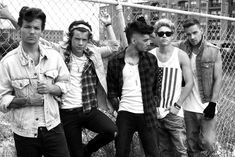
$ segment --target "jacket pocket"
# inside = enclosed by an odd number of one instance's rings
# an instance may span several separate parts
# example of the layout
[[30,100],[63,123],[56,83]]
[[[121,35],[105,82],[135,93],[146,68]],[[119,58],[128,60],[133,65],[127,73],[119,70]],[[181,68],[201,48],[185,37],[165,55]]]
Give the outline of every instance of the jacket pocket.
[[28,86],[30,82],[29,79],[23,79],[21,80],[16,80],[12,81],[12,87],[14,88],[15,96],[18,97],[23,97],[28,96],[28,89],[29,91]]
[[49,70],[51,71],[46,71],[45,74],[45,76],[47,80],[48,81],[52,83],[54,83],[56,78],[58,77],[58,70]]

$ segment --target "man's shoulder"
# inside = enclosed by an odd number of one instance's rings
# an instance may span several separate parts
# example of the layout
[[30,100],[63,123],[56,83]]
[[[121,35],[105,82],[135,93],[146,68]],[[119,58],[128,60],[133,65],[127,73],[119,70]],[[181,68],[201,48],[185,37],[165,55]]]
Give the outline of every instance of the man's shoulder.
[[7,53],[1,60],[2,63],[11,62],[11,61],[15,62],[17,54],[18,54],[18,47],[14,49]]
[[54,58],[62,55],[56,50],[49,46],[40,45],[40,46],[43,51],[43,53],[44,53],[49,57],[53,57],[51,58],[55,57]]
[[156,56],[156,52],[160,51],[159,50],[159,47],[156,47],[154,48],[149,51],[148,52],[154,55],[155,56]]
[[175,47],[178,51],[179,56],[180,55],[184,55],[182,56],[186,55],[187,57],[187,53],[183,50],[177,47]]
[[157,48],[156,47],[154,52],[154,48],[152,52],[148,51],[144,53],[146,53],[146,57],[147,56],[151,59],[152,59],[156,60],[156,56],[155,56]]
[[208,41],[205,41],[205,47],[207,47],[217,50],[221,49],[217,46]]
[[125,50],[120,50],[120,52],[115,54],[112,58],[111,60],[119,60],[124,59],[125,55]]

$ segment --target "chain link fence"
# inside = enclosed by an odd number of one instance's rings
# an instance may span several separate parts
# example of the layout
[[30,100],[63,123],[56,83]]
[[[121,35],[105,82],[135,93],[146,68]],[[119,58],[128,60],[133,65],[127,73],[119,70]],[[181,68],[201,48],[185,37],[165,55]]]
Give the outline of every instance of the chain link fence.
[[[125,23],[131,22],[140,16],[143,16],[149,24],[153,24],[157,19],[166,17],[172,20],[176,25],[176,35],[175,40],[180,40],[185,39],[182,27],[182,21],[188,17],[195,17],[199,19],[205,30],[205,37],[211,42],[219,47],[221,51],[223,63],[223,83],[220,95],[219,101],[217,121],[217,140],[218,152],[223,157],[228,157],[235,156],[235,110],[235,44],[235,20],[227,19],[229,20],[224,19],[201,16],[188,13],[187,14],[179,13],[173,11],[164,12],[164,8],[161,10],[153,10],[151,6],[161,7],[167,7],[161,4],[148,1],[142,5],[145,7],[133,7],[129,5],[123,5],[123,14]],[[83,19],[91,24],[95,40],[99,41],[108,39],[105,29],[99,21],[99,12],[106,11],[112,16],[112,23],[117,39],[120,40],[123,32],[123,28],[120,29],[118,13],[115,6],[110,0],[110,4],[98,2],[100,3],[83,0],[84,1],[74,0],[26,0],[1,0],[1,2],[7,5],[11,14],[17,19],[19,10],[24,6],[37,7],[42,9],[46,13],[47,17],[46,27],[43,36],[47,40],[55,42],[59,42],[66,39],[67,28],[72,21],[76,20]],[[17,42],[20,38],[19,34],[8,20],[1,19],[0,22],[0,53],[2,56],[17,46]],[[194,10],[193,5],[192,8],[182,6],[178,6],[177,4],[171,7],[183,10]],[[107,155],[109,150],[106,148],[107,151],[105,156],[113,156],[113,154]],[[133,156],[138,156],[138,153],[133,153]]]

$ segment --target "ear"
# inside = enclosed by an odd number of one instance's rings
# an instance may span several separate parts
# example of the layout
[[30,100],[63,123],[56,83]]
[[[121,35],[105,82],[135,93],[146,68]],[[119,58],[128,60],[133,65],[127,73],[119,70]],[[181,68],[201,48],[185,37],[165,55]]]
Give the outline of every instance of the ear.
[[45,31],[41,31],[40,36],[43,36],[43,32]]
[[204,32],[204,30],[202,26],[200,26],[200,30],[203,34]]
[[133,39],[132,37],[131,42],[134,46],[136,43],[136,39],[134,38]]
[[89,36],[88,38],[91,42],[93,38],[93,34],[91,33],[89,33]]

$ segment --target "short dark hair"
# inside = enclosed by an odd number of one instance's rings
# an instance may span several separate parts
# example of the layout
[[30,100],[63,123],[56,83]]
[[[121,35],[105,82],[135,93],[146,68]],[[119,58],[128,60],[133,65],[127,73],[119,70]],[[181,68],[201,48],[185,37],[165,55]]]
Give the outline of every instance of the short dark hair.
[[201,26],[199,20],[198,20],[194,18],[188,18],[190,19],[186,19],[183,23],[183,28],[185,28],[183,29],[188,28],[194,25],[198,25],[200,27]]
[[[92,40],[92,32],[91,32],[92,30],[91,25],[87,22],[84,21],[84,20],[81,20],[77,21],[73,21],[70,25],[68,29],[67,37],[68,37],[67,45],[68,43],[67,50],[71,51],[71,46],[72,48],[71,41],[74,34],[74,30],[77,30],[82,32],[86,32],[90,33],[88,35],[88,39],[91,40]],[[88,29],[81,27],[78,26],[80,25],[84,25],[88,27]],[[79,27],[76,27],[77,26]]]
[[38,8],[32,8],[25,6],[23,7],[22,7],[19,13],[18,24],[21,28],[22,27],[23,21],[24,20],[28,22],[31,22],[36,19],[39,19],[43,22],[42,23],[41,27],[43,31],[45,29],[46,17],[45,13],[40,9]]
[[135,22],[128,23],[125,29],[126,37],[129,45],[131,43],[131,39],[133,35],[134,34],[136,33],[144,35],[147,34],[149,35],[153,33],[154,28],[152,26],[148,25],[145,23],[138,21],[133,21]]
[[144,16],[140,16],[135,20],[141,22],[145,24],[147,24],[146,20],[145,20]]

